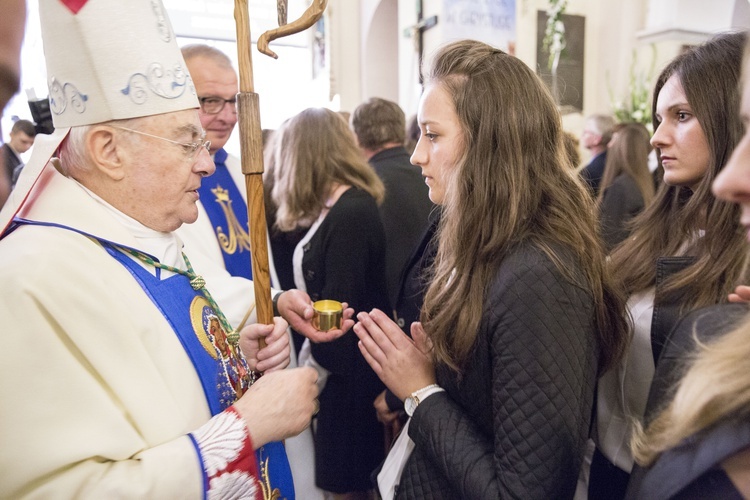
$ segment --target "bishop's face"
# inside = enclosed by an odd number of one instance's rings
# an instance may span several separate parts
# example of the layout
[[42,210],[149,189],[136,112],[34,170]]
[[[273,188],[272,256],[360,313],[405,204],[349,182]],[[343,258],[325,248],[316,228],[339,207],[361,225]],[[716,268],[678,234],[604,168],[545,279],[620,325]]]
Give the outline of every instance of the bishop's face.
[[[118,187],[119,197],[117,208],[152,229],[163,232],[172,232],[185,223],[192,223],[197,219],[198,211],[196,204],[199,198],[198,190],[203,177],[210,175],[215,171],[215,166],[206,149],[202,146],[192,151],[188,147],[163,140],[168,140],[186,144],[204,141],[203,130],[196,110],[184,110],[149,117],[138,122],[138,131],[162,138],[137,135],[138,140],[130,143],[127,147],[128,161],[124,168],[125,174]],[[124,129],[117,133],[128,134]]]

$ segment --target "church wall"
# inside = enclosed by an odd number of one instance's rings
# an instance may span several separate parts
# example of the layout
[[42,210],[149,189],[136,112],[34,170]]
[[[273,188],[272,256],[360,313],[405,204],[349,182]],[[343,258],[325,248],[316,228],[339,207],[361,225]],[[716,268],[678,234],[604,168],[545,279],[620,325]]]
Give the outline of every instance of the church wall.
[[[746,0],[715,0],[709,3],[697,0],[569,0],[566,14],[585,16],[585,29],[583,110],[563,115],[564,127],[578,136],[582,132],[584,116],[594,113],[613,113],[614,102],[627,98],[632,81],[631,75],[646,78],[650,95],[654,81],[665,64],[681,51],[685,45],[700,43],[719,31],[750,26],[750,7]],[[516,0],[516,55],[534,69],[547,61],[536,61],[537,45],[537,11],[547,9],[548,0]],[[416,111],[419,89],[416,79],[415,51],[411,40],[399,37],[399,102],[408,114]],[[399,0],[399,33],[416,23],[415,0]],[[442,42],[440,20],[438,25],[424,34],[425,60]],[[423,0],[425,17],[435,14],[440,18],[443,0]],[[586,152],[582,151],[586,162]]]
[[[635,0],[628,2],[617,0],[570,0],[567,13],[585,16],[585,36],[586,44],[584,64],[584,114],[598,112],[610,112],[608,81],[616,95],[626,87],[628,70],[632,51],[637,44],[635,33],[644,28],[646,0]],[[537,33],[537,10],[546,10],[547,0],[516,0],[516,55],[531,67],[536,69]],[[402,59],[400,63],[400,102],[407,112],[416,112],[416,103],[412,97],[411,84],[414,65],[413,48],[410,41],[402,38],[400,52]],[[413,0],[401,0],[399,10],[399,25],[402,31],[415,23],[416,17]],[[437,26],[424,35],[426,59],[441,44],[439,21]],[[433,13],[441,14],[442,0],[424,0],[425,18]],[[566,116],[565,123],[576,134],[583,119],[579,116]]]
[[331,77],[331,97],[339,94],[339,109],[350,111],[362,101],[362,80],[361,65],[368,63],[363,60],[361,51],[362,43],[361,35],[362,31],[361,11],[364,1],[340,0],[329,0],[326,16],[330,26],[329,37],[330,43]]

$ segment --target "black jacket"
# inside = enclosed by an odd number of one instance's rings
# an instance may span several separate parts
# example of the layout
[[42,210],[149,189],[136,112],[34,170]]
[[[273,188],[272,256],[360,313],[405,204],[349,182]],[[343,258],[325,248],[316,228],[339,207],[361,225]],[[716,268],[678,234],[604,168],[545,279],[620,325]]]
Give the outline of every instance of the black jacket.
[[600,184],[604,173],[607,153],[606,151],[594,157],[587,166],[583,168],[580,172],[581,177],[588,186],[594,197],[598,196]]
[[[416,446],[404,469],[396,498],[424,499],[572,498],[588,434],[597,368],[593,302],[590,292],[570,283],[544,253],[529,244],[522,244],[503,261],[486,295],[484,311],[474,348],[459,378],[445,366],[437,366],[437,382],[447,391],[432,395],[418,406],[410,424],[409,434]],[[562,252],[558,252],[565,268],[574,271],[580,266]]]
[[615,246],[627,238],[630,233],[627,223],[644,209],[645,204],[639,188],[635,181],[630,175],[623,173],[616,177],[611,184],[604,191],[599,209],[601,232],[601,236],[609,253]]
[[646,471],[637,491],[632,486],[628,491],[628,499],[661,500],[688,500],[709,498],[727,500],[739,499],[743,498],[721,469],[720,464],[726,459],[750,446],[750,423],[745,419],[728,418],[698,434],[688,437],[676,447],[663,453],[650,469]]
[[[327,491],[339,493],[371,489],[370,474],[384,458],[383,426],[377,421],[373,401],[385,387],[365,360],[357,346],[358,338],[352,330],[342,336],[331,342],[312,343],[311,352],[316,361],[329,372],[325,386],[319,396],[320,405],[315,435],[316,473],[316,485]],[[307,291],[312,300],[331,299],[346,302],[357,312],[378,308],[384,311],[389,310],[385,282],[385,245],[382,225],[375,200],[364,191],[351,187],[341,195],[304,249],[302,268]]]
[[381,150],[368,160],[385,186],[385,197],[379,209],[385,231],[386,243],[386,271],[389,302],[395,305],[401,272],[418,243],[428,224],[428,217],[434,206],[428,197],[429,190],[422,177],[420,168],[410,164],[409,155],[403,146]]
[[[700,309],[689,314],[676,326],[665,342],[662,354],[659,360],[649,394],[644,421],[648,425],[669,401],[673,390],[683,375],[691,354],[696,348],[696,336],[702,342],[708,342],[727,333],[737,326],[748,315],[748,306],[744,304],[720,304]],[[691,459],[696,474],[692,476],[679,475],[682,482],[675,482],[675,478],[668,479],[668,490],[663,490],[658,485],[666,480],[660,477],[664,472],[665,463],[671,463],[675,460],[683,460],[700,450],[695,442],[700,443],[721,454],[720,444],[722,439],[720,435],[723,431],[713,430],[705,437],[697,440],[692,444],[686,443],[662,458],[650,469],[644,469],[636,465],[632,472],[626,498],[668,498],[660,495],[657,491],[678,491],[675,487],[684,488],[714,464],[707,458],[720,461],[714,455],[714,451],[703,450],[700,460]],[[721,424],[725,427],[732,424]],[[689,470],[682,467],[678,470]],[[715,435],[709,439],[708,435]]]
[[[419,321],[425,294],[428,286],[427,275],[428,269],[432,267],[437,249],[437,241],[435,237],[440,218],[439,209],[437,209],[430,215],[430,222],[419,244],[405,266],[400,279],[401,284],[393,312],[394,318],[398,325],[407,335],[411,336],[410,328],[413,322]],[[391,411],[403,410],[403,402],[389,390],[386,388],[386,401]]]
[[[655,300],[650,332],[653,363],[657,366],[664,346],[670,333],[681,318],[686,312],[681,309],[687,297],[685,292],[667,294],[663,291],[666,280],[694,262],[694,257],[686,256],[678,257],[661,257],[657,259],[656,266]],[[625,497],[631,475],[610,462],[601,451],[596,450],[591,464],[588,488],[588,496],[593,499],[604,498],[611,500],[619,500]]]

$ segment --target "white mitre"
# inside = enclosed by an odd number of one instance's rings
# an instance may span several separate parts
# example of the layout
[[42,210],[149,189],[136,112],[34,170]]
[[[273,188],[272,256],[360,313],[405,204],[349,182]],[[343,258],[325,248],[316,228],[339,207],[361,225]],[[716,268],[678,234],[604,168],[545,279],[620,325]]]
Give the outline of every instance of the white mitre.
[[198,108],[198,100],[165,8],[160,0],[38,0],[49,90],[50,105],[55,131],[52,135],[37,135],[30,161],[24,168],[15,188],[0,214],[0,230],[4,230],[27,197],[40,174],[72,127]]

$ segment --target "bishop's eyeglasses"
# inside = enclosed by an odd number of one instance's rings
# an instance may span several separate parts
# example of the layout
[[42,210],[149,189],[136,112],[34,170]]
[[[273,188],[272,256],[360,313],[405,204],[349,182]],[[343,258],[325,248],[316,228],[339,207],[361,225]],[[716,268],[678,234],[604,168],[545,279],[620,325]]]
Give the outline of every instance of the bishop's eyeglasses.
[[227,103],[231,104],[231,109],[236,115],[237,111],[236,104],[237,101],[236,96],[230,99],[226,99],[216,96],[207,96],[198,98],[202,112],[206,114],[219,114],[224,108]]
[[110,125],[114,128],[149,137],[162,140],[174,144],[181,146],[188,157],[191,159],[199,152],[201,147],[205,148],[210,155],[210,141],[205,140],[205,131],[198,142],[186,143],[181,142],[147,133],[133,129],[114,125]]

